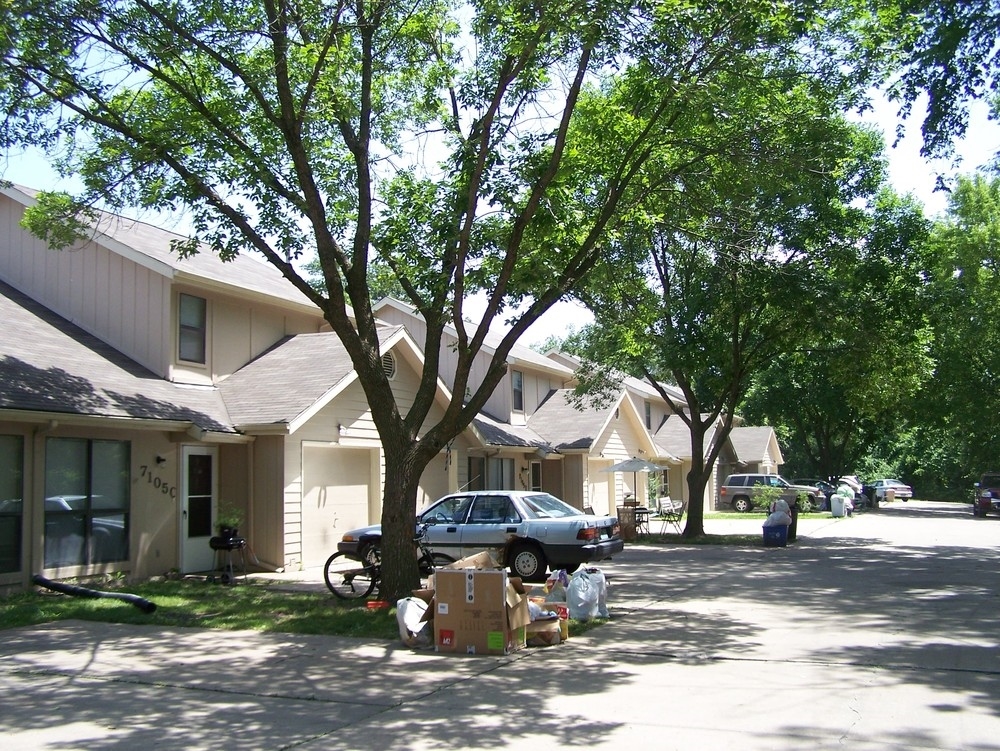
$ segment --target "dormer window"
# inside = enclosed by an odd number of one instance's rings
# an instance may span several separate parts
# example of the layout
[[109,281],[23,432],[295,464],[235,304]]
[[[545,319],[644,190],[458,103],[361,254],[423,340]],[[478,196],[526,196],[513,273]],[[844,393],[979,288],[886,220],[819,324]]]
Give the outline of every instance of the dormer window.
[[513,411],[520,412],[524,411],[523,376],[523,372],[514,370],[512,373],[512,407]]
[[179,345],[178,356],[180,360],[184,361],[205,364],[206,358],[207,304],[206,299],[181,293],[179,297]]

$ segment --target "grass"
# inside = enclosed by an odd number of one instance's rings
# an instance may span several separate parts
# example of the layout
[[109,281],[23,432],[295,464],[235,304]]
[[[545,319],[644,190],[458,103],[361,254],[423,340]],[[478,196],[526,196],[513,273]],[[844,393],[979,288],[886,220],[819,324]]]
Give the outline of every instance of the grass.
[[145,598],[156,605],[156,611],[148,615],[129,603],[111,599],[88,599],[40,591],[19,593],[0,600],[0,627],[7,628],[71,619],[168,627],[190,627],[230,630],[248,630],[311,634],[321,634],[390,639],[399,637],[394,609],[369,610],[364,602],[350,603],[334,599],[332,595],[283,591],[265,583],[249,582],[231,586],[214,585],[195,579],[157,580],[120,585],[116,584],[86,585],[104,591],[119,590]]
[[[128,602],[110,598],[93,599],[69,596],[44,590],[19,593],[0,599],[0,629],[24,627],[65,620],[78,620],[159,626],[345,636],[393,640],[400,639],[395,608],[369,609],[365,601],[345,602],[327,593],[288,592],[270,583],[250,580],[229,586],[211,584],[199,579],[153,580],[126,584],[115,581],[84,586],[102,591],[122,591],[147,599],[156,605],[155,612],[147,614]],[[606,622],[599,620],[581,622],[570,620],[570,635],[579,635]]]

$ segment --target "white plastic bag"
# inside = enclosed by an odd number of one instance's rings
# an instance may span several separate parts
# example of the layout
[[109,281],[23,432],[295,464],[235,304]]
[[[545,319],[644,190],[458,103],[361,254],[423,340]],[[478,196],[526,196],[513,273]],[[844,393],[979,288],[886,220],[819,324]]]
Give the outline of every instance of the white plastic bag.
[[581,569],[574,573],[567,588],[567,602],[570,618],[581,621],[587,621],[598,617],[598,613],[600,594],[597,580],[585,569]]
[[764,522],[764,526],[787,526],[791,524],[791,515],[782,511],[773,511]]
[[596,567],[590,567],[585,570],[590,575],[596,586],[598,591],[598,617],[606,619],[610,617],[607,606],[607,581],[606,577],[601,569]]
[[404,645],[417,648],[430,646],[433,642],[433,628],[430,621],[424,621],[423,618],[429,605],[422,599],[415,597],[407,597],[397,601],[397,621],[399,629],[400,637]]

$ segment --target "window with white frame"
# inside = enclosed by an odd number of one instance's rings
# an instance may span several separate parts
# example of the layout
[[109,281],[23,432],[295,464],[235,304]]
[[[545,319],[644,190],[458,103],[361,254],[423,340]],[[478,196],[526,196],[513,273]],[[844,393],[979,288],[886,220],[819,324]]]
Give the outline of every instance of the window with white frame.
[[515,370],[511,372],[512,394],[512,410],[519,412],[524,412],[524,395],[523,372]]
[[645,425],[648,431],[650,430],[652,425],[651,406],[650,401],[646,400],[644,403],[644,413]]
[[179,297],[179,333],[178,358],[183,361],[206,364],[207,301],[203,298],[181,293]]

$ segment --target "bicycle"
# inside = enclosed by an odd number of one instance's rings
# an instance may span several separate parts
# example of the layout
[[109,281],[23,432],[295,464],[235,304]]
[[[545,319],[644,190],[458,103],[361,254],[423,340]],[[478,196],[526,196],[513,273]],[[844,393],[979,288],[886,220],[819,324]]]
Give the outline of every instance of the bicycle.
[[[348,600],[368,598],[379,586],[381,579],[381,558],[378,544],[372,544],[361,552],[360,557],[340,552],[335,553],[328,558],[324,567],[324,579],[327,586],[337,598]],[[434,519],[420,524],[414,537],[414,541],[420,552],[418,563],[421,575],[425,578],[434,572],[436,568],[455,561],[447,555],[433,552],[426,539],[427,528],[435,524]]]

